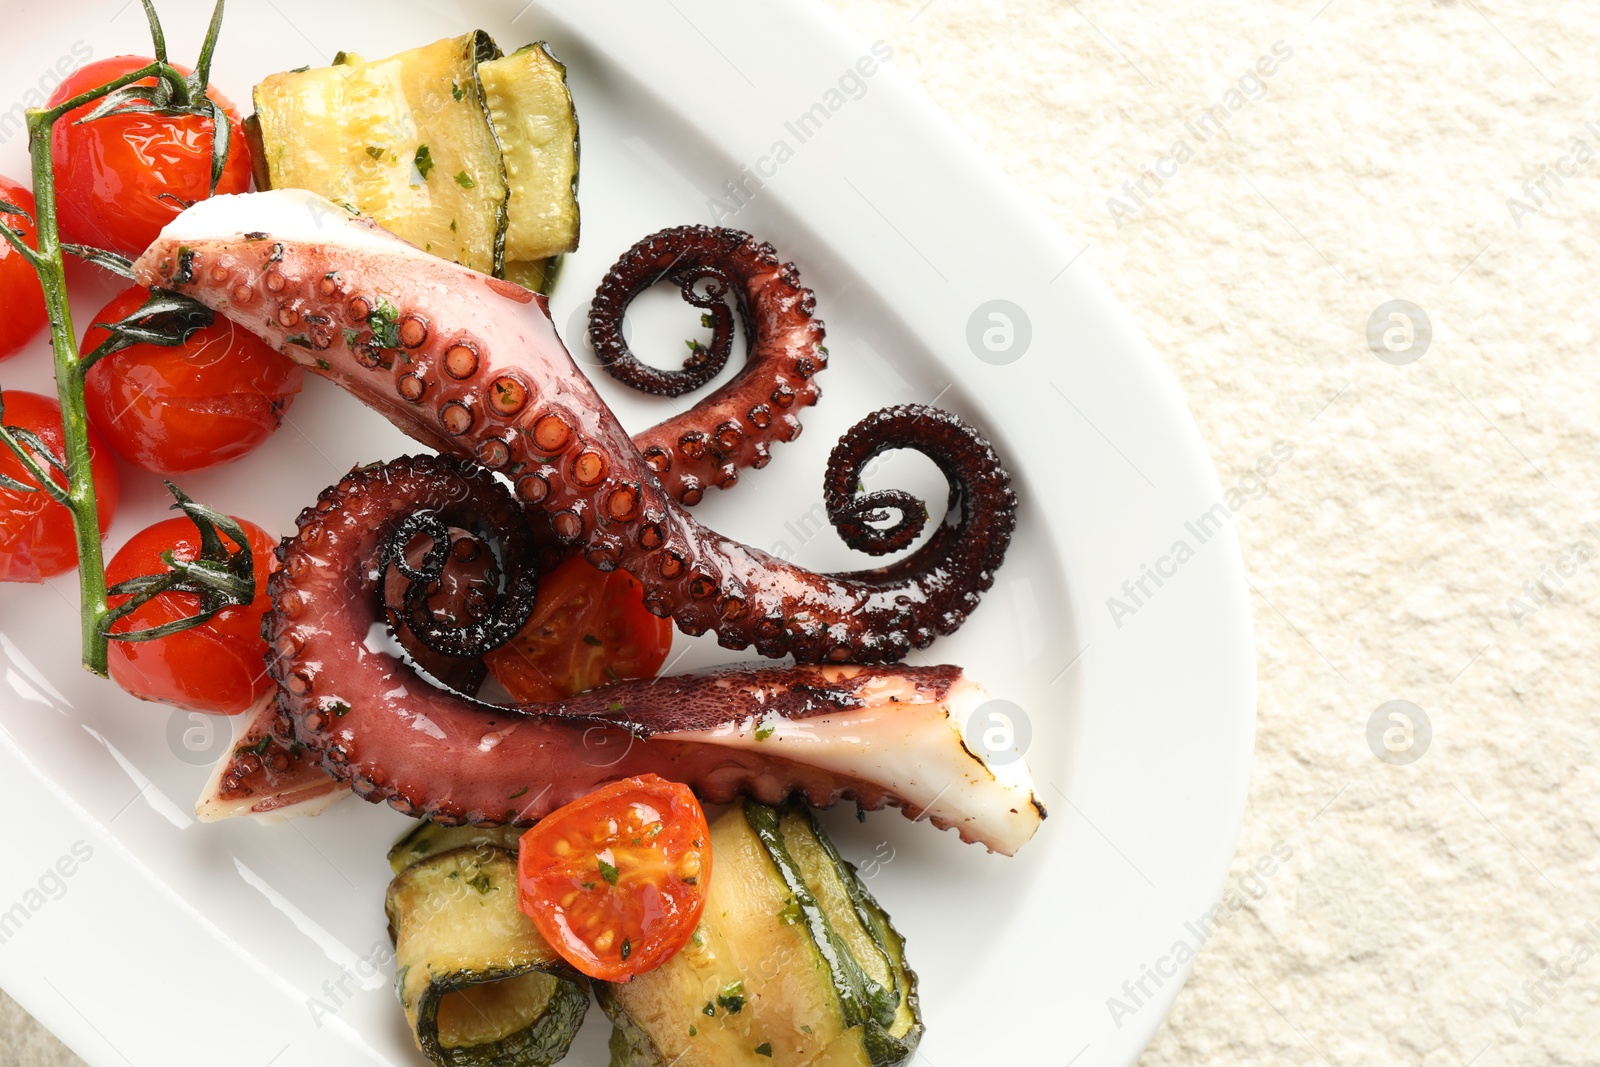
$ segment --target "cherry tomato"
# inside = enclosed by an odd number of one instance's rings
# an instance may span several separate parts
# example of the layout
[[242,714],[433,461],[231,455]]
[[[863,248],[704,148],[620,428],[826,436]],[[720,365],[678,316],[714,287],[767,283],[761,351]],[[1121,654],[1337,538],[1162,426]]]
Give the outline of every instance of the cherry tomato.
[[626,981],[665,962],[691,938],[703,911],[712,865],[709,831],[703,810],[688,787],[648,774],[615,782],[551,813],[521,837],[519,848],[519,905],[554,949],[585,975],[605,981]]
[[[79,560],[70,510],[42,489],[32,492],[0,488],[0,581],[35,582],[73,569]],[[31,430],[59,460],[64,454],[61,408],[55,399],[33,393],[9,390],[0,395],[4,406],[3,425]],[[109,449],[90,427],[91,472],[97,491],[97,513],[102,537],[111,524],[119,496],[119,482]],[[0,444],[0,474],[32,486],[38,484],[12,452]],[[65,487],[67,477],[52,469],[55,481]]]
[[[265,588],[273,561],[274,539],[254,523],[236,519],[244,529],[252,554],[257,594],[249,605],[226,608],[202,625],[147,642],[110,641],[108,669],[113,680],[136,697],[212,714],[234,714],[247,710],[274,687],[265,670],[266,645],[260,634],[261,618],[271,605]],[[199,557],[200,541],[196,526],[185,516],[159,522],[137,534],[117,552],[107,569],[107,586],[148,574],[160,574],[168,569],[160,554],[171,548],[175,559],[191,561]],[[196,614],[200,600],[193,593],[162,593],[112,624],[113,635],[146,629]],[[124,601],[125,597],[111,597],[112,607]],[[236,547],[223,536],[224,543],[231,549]]]
[[652,677],[658,672],[672,643],[671,621],[653,616],[644,606],[643,587],[626,571],[601,572],[576,555],[541,577],[536,605],[528,622],[515,638],[484,658],[498,682],[518,701],[529,702],[555,700],[624,678]]
[[[211,119],[188,115],[173,116],[119,111],[80,125],[76,121],[100,105],[97,101],[70,112],[54,125],[51,145],[58,196],[58,221],[64,240],[112,250],[136,258],[184,207],[211,195],[210,183],[213,134]],[[227,113],[232,129],[225,166],[216,187],[217,195],[246,192],[251,180],[250,153],[233,106],[212,88],[207,95]],[[91,63],[67,78],[49,98],[53,107],[151,62],[148,57],[120,56]],[[154,84],[153,78],[135,84]]]
[[[0,239],[0,306],[6,310],[0,317],[0,360],[19,351],[48,322],[42,286],[33,268],[8,241]],[[35,199],[26,188],[4,177],[0,177],[0,200],[23,209],[31,215],[35,212]],[[26,245],[37,248],[37,235],[34,223],[23,215],[0,215],[0,224],[21,232]]]
[[[301,367],[222,315],[178,346],[136,345],[103,358],[92,366],[86,378],[87,411],[92,422],[118,453],[141,468],[159,474],[190,472],[235,460],[254,450],[282,424],[284,414],[304,383]],[[80,348],[86,355],[110,335],[100,324],[118,321],[137,311],[149,297],[146,288],[134,287],[121,292],[97,315]]]

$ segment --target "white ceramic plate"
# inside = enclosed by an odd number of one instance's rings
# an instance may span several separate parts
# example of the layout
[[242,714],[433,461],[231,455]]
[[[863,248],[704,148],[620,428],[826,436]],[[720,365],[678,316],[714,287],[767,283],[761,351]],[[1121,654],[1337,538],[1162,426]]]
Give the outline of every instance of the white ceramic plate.
[[[803,437],[698,512],[712,526],[820,569],[859,565],[817,521],[825,453],[846,427],[885,403],[935,400],[983,426],[1012,466],[1022,504],[1018,536],[996,585],[966,628],[929,649],[930,660],[958,662],[1025,711],[1029,760],[1052,817],[1020,857],[1004,860],[887,811],[858,824],[839,811],[828,822],[908,938],[928,1025],[922,1058],[941,1067],[985,1061],[1126,1065],[1162,1020],[1187,968],[1179,965],[1224,881],[1241,816],[1253,730],[1254,674],[1248,603],[1231,525],[1203,542],[1185,525],[1214,510],[1223,494],[1180,395],[1138,332],[1070,244],[889,63],[857,64],[874,50],[802,2],[681,1],[497,4],[275,0],[230,9],[214,79],[237,102],[269,72],[328,61],[340,47],[376,56],[481,26],[507,48],[545,37],[568,63],[583,130],[583,250],[571,258],[551,305],[564,332],[617,254],[662,225],[719,221],[762,235],[799,264],[827,322],[832,361]],[[391,990],[381,905],[387,847],[409,820],[353,800],[289,825],[198,825],[189,814],[207,770],[185,746],[207,741],[186,716],[134,701],[77,669],[73,580],[0,590],[0,799],[9,814],[0,893],[0,984],[92,1064],[420,1064]],[[291,409],[292,425],[247,461],[182,480],[193,496],[278,529],[350,464],[416,450],[379,417],[317,380]],[[39,3],[7,13],[18,60],[0,71],[0,104],[52,86],[54,59],[148,51],[137,3],[101,0],[91,18]],[[692,311],[664,297],[637,305],[639,343],[670,353],[693,326]],[[109,538],[113,549],[163,508],[157,480],[124,469],[127,504]],[[193,57],[206,17],[198,2],[163,0],[174,57]],[[49,390],[44,342],[0,368],[4,386]],[[884,463],[874,482],[939,493],[926,462],[906,454]],[[642,428],[671,410],[598,379],[627,426]],[[1182,541],[1194,551],[1134,603],[1122,589]],[[604,1019],[594,1010],[568,1063],[604,1064]],[[25,176],[25,144],[0,112],[0,170]],[[679,638],[679,670],[725,658],[714,645]],[[85,290],[75,302],[82,325],[107,292]],[[1113,620],[1109,596],[1138,609]]]

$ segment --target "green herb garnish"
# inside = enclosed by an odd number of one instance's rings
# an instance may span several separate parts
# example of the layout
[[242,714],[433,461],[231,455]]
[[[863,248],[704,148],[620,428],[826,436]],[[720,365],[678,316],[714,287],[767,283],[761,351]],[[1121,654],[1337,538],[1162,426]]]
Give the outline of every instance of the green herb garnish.
[[736,980],[725,985],[716,998],[717,1004],[724,1008],[729,1014],[739,1014],[745,1004],[743,980]]

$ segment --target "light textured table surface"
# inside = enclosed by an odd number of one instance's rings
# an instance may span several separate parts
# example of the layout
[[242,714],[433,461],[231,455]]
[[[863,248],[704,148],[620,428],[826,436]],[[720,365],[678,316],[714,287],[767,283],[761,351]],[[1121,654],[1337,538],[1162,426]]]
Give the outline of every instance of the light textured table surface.
[[[898,63],[1059,222],[1138,320],[1183,387],[1224,483],[1256,494],[1237,516],[1256,618],[1260,682],[1257,758],[1233,882],[1247,903],[1206,945],[1187,986],[1141,1064],[1595,1065],[1599,1056],[1600,956],[1600,757],[1596,740],[1600,606],[1600,449],[1594,258],[1600,231],[1600,101],[1593,93],[1600,10],[1580,3],[1214,0],[1201,6],[1141,0],[829,0],[860,34],[892,43]],[[0,1065],[72,1063],[8,1001],[0,997]],[[1432,740],[1383,711],[1375,744],[1398,762],[1377,759],[1368,727],[1380,707],[1398,699],[1422,709]],[[1275,849],[1292,857],[1269,879],[1249,879],[1249,866]],[[1250,472],[1278,441],[1293,454],[1265,481]],[[1380,321],[1369,346],[1368,321],[1392,299],[1422,309]]]
[[[898,62],[1062,225],[1132,313],[1182,385],[1225,485],[1238,485],[1278,440],[1294,450],[1237,518],[1256,620],[1260,685],[1257,754],[1233,884],[1276,845],[1293,855],[1207,947],[1142,1064],[1592,1065],[1600,1062],[1600,762],[1596,740],[1600,606],[1600,450],[1595,288],[1600,215],[1600,102],[1594,95],[1600,12],[1592,4],[1335,0],[1294,3],[1061,0],[979,3],[876,0],[836,6],[863,35],[895,43]],[[1368,720],[1390,700],[1412,701],[1431,721],[1432,740],[1410,764],[1381,763],[1368,742]],[[1375,309],[1398,298],[1424,309],[1432,337],[1385,319],[1375,355],[1366,335]],[[1406,748],[1405,727],[1384,714],[1377,749]],[[1252,68],[1275,49],[1292,53],[1263,78]]]

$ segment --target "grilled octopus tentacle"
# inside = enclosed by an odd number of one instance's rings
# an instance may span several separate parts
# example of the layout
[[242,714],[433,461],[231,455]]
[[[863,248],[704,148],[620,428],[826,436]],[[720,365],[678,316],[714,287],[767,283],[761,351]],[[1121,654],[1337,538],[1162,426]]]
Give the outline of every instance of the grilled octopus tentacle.
[[407,517],[421,511],[452,527],[486,527],[492,542],[516,549],[525,523],[491,473],[444,457],[420,457],[355,471],[321,495],[278,549],[281,566],[268,581],[273,607],[263,620],[271,674],[278,683],[279,729],[366,800],[383,800],[404,813],[448,823],[529,822],[609,781],[651,771],[685,782],[707,801],[724,802],[744,793],[773,804],[793,794],[819,806],[847,797],[869,808],[893,805],[1009,854],[1030,837],[1043,814],[1020,763],[990,769],[962,745],[960,723],[983,693],[956,668],[822,666],[736,668],[699,675],[617,683],[555,704],[494,708],[429,685],[399,659],[368,644],[367,634],[382,609],[383,572],[396,563],[385,543],[408,537]]
[[[797,267],[782,262],[772,247],[737,229],[685,226],[661,231],[639,242],[619,259],[600,284],[590,310],[589,343],[611,377],[642,391],[676,397],[706,384],[724,368],[732,348],[732,316],[726,300],[733,298],[750,344],[747,361],[737,376],[687,412],[634,436],[634,442],[669,496],[688,506],[699,503],[706,485],[731,488],[741,467],[763,468],[771,458],[771,443],[794,440],[801,432],[798,410],[815,403],[821,392],[813,378],[827,364],[823,321],[814,317],[815,295],[800,284]],[[630,302],[640,293],[663,279],[677,285],[688,302],[706,310],[713,333],[710,345],[695,345],[681,370],[664,371],[639,362],[623,336],[622,321]]]
[[[929,408],[897,408],[874,416],[849,436],[845,455],[894,447],[926,449],[952,478],[953,510],[932,542],[903,563],[858,574],[819,575],[703,528],[662,487],[656,474],[562,346],[541,297],[431,256],[313,195],[295,189],[204,200],[179,216],[134,266],[139,281],[192,294],[370,404],[418,441],[506,474],[523,504],[546,511],[555,535],[604,571],[622,566],[644,583],[650,608],[692,635],[715,630],[722,645],[810,662],[891,662],[960,624],[993,579],[1014,525],[1015,498],[998,458],[978,433]],[[904,531],[878,539],[861,531],[874,505],[845,503],[836,488],[831,505],[860,543],[904,541]]]

